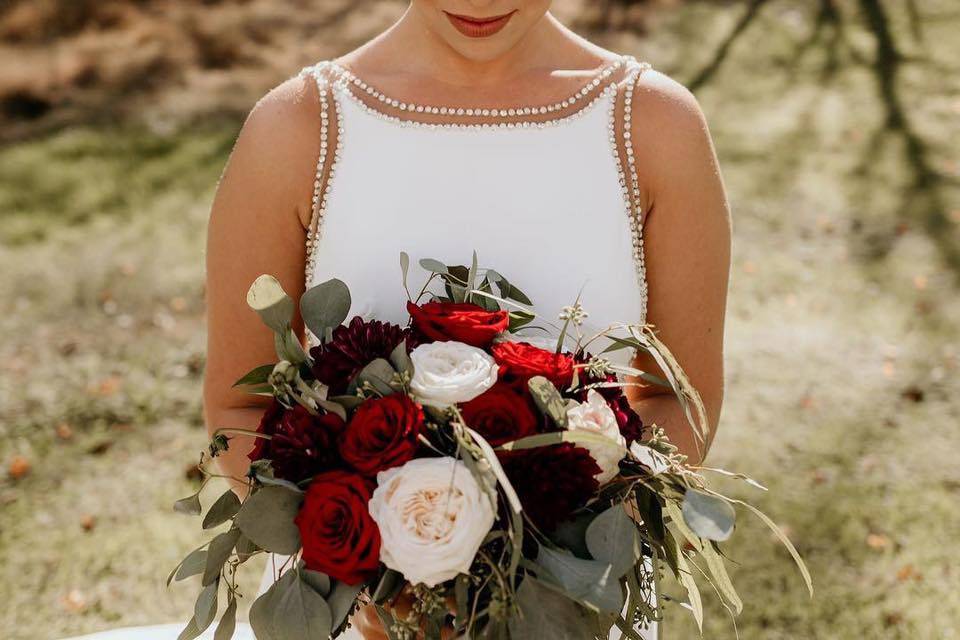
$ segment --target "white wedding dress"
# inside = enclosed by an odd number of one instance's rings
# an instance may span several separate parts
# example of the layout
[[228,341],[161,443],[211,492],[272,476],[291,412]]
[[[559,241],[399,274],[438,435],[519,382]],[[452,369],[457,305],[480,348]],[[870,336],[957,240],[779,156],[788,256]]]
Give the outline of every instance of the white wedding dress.
[[[302,71],[303,79],[316,83],[321,113],[313,218],[307,242],[306,279],[308,286],[336,276],[349,285],[353,299],[352,315],[406,323],[406,295],[400,283],[399,252],[406,251],[412,259],[410,289],[422,285],[417,259],[434,258],[448,264],[468,264],[475,249],[482,266],[494,268],[523,290],[546,320],[552,320],[582,292],[581,302],[590,315],[586,327],[602,328],[614,322],[643,322],[646,317],[647,287],[645,277],[639,183],[635,167],[630,130],[633,114],[632,95],[638,79],[648,66],[625,56],[597,71],[577,92],[549,104],[502,106],[442,106],[406,102],[386,95],[340,66],[325,61]],[[117,630],[83,638],[87,640],[175,640],[182,625]],[[252,632],[243,625],[234,637],[239,640],[252,640]],[[637,631],[645,640],[658,637],[656,628]],[[347,640],[360,640],[352,631]]]

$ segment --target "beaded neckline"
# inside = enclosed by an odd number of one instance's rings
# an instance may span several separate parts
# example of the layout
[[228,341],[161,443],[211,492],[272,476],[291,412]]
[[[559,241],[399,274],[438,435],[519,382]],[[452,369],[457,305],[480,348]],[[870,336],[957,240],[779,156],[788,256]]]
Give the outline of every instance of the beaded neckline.
[[323,63],[333,71],[338,84],[346,90],[354,99],[374,111],[378,110],[361,99],[359,95],[365,95],[377,102],[402,112],[414,113],[435,116],[459,118],[491,119],[495,120],[529,116],[542,116],[563,111],[575,105],[593,92],[607,79],[623,66],[634,62],[633,56],[621,56],[595,73],[592,79],[571,95],[563,99],[550,104],[534,106],[492,107],[453,107],[429,105],[403,101],[390,97],[367,83],[345,67],[333,62]]

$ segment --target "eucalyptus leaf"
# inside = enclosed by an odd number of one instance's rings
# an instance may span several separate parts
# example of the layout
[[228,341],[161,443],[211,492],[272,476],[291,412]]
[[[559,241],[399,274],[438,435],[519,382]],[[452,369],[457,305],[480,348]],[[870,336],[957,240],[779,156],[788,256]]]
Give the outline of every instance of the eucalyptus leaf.
[[247,304],[259,314],[264,323],[276,333],[282,333],[289,329],[295,307],[293,300],[288,296],[276,278],[265,274],[258,277],[251,286],[247,294]]
[[402,279],[402,283],[405,289],[407,289],[407,282],[409,270],[410,262],[410,257],[405,251],[401,251],[399,257],[401,269]]
[[257,640],[286,640],[278,634],[274,626],[274,614],[280,597],[284,590],[289,587],[291,582],[297,579],[293,571],[287,571],[252,603],[249,614],[249,621]]
[[689,564],[680,547],[678,542],[671,538],[678,567],[676,578],[687,592],[690,607],[699,630],[702,632],[703,624],[703,607],[700,592],[693,575]]
[[670,461],[668,457],[646,445],[636,441],[630,444],[629,451],[633,458],[638,462],[650,470],[651,474],[656,476],[670,469]]
[[243,535],[241,535],[236,544],[235,548],[239,561],[242,563],[249,559],[249,558],[260,549],[250,539]]
[[336,581],[333,585],[331,592],[327,598],[327,602],[331,610],[332,622],[332,628],[336,631],[346,620],[353,608],[357,597],[364,586],[362,583],[355,585],[349,585],[341,581]]
[[618,579],[614,574],[612,564],[602,561],[581,559],[563,551],[555,551],[545,546],[541,546],[536,560],[537,564],[545,568],[547,572],[573,600],[584,603],[600,611],[619,613],[624,603],[623,596]]
[[[301,579],[297,578],[289,582],[276,599],[273,614],[273,626],[278,637],[284,640],[314,640],[327,638],[332,630],[332,616],[329,606],[324,598]],[[297,574],[295,570],[290,574]]]
[[593,513],[583,513],[559,523],[550,536],[557,545],[569,550],[578,557],[588,559],[592,557],[586,543],[586,530],[597,516]]
[[413,363],[407,351],[406,340],[402,340],[392,351],[389,357],[389,361],[398,372],[407,373],[412,376],[413,372]]
[[203,630],[198,628],[196,620],[192,618],[178,636],[178,640],[193,640],[199,636],[200,636]]
[[232,553],[235,545],[240,536],[240,529],[233,528],[226,532],[222,533],[214,538],[209,545],[202,580],[204,586],[211,584],[219,579],[222,567]]
[[[565,430],[527,436],[501,445],[500,449],[514,451],[542,447],[568,442],[578,444],[594,444],[612,448],[619,444],[606,436],[593,432],[581,430]],[[620,447],[625,453],[626,448]]]
[[444,281],[447,293],[453,302],[461,303],[466,301],[467,292],[472,289],[467,283],[469,272],[468,267],[461,265],[451,265],[447,267],[447,272],[441,275]]
[[211,529],[227,521],[235,515],[241,506],[241,502],[233,490],[227,490],[210,508],[203,520],[202,525],[203,529]]
[[236,629],[237,599],[231,594],[227,607],[216,629],[213,640],[231,640]]
[[536,316],[533,314],[527,313],[523,311],[511,311],[509,314],[509,320],[508,331],[512,333],[528,324],[534,320]]
[[419,265],[424,269],[428,271],[442,274],[447,273],[448,270],[446,265],[438,260],[430,258],[424,258],[419,260]]
[[717,589],[729,603],[737,614],[741,613],[743,608],[743,603],[730,578],[723,559],[712,543],[708,543],[701,548],[700,555],[705,561],[709,572]]
[[613,575],[618,578],[626,574],[642,556],[641,542],[636,525],[626,512],[624,505],[616,503],[594,519],[586,531],[585,538],[587,547],[594,559],[611,564],[613,568]]
[[323,338],[326,334],[327,329],[340,326],[348,316],[351,305],[351,297],[349,289],[345,283],[338,279],[331,279],[312,287],[303,294],[300,301],[301,315],[305,324],[316,336]]
[[550,418],[559,429],[566,429],[567,424],[566,405],[557,388],[546,378],[542,376],[534,376],[528,382],[528,387],[535,403],[542,413]]
[[300,488],[294,483],[288,480],[261,473],[256,473],[255,476],[257,480],[263,485],[283,487],[294,492],[301,492]]
[[307,361],[308,357],[297,335],[288,327],[284,331],[275,333],[274,336],[275,350],[279,359],[288,361],[298,365]]
[[242,377],[233,384],[233,387],[259,385],[267,383],[269,376],[275,368],[276,364],[266,364],[255,368]]
[[331,578],[323,572],[306,569],[301,560],[299,572],[301,579],[319,594],[324,597],[329,595],[331,588]]
[[297,552],[301,545],[299,530],[294,522],[302,499],[302,494],[280,485],[270,485],[262,488],[251,495],[242,505],[234,521],[243,534],[259,547],[272,552],[290,556]]
[[201,632],[211,625],[216,616],[217,610],[217,597],[219,586],[218,580],[206,585],[199,595],[195,605],[194,618],[197,627]]
[[402,574],[392,569],[387,569],[382,576],[378,584],[371,597],[372,601],[378,605],[391,600],[399,593],[405,582]]
[[351,392],[362,387],[364,383],[369,383],[378,394],[382,395],[389,395],[397,391],[392,384],[396,371],[390,363],[390,362],[382,358],[377,358],[364,367],[355,377],[347,390]]
[[736,518],[736,512],[730,503],[722,499],[695,489],[688,489],[685,494],[682,506],[683,519],[694,533],[700,537],[708,540],[723,541],[728,539],[733,531]]
[[180,581],[198,574],[202,573],[206,564],[206,554],[207,556],[206,544],[205,546],[190,552],[169,576],[167,582],[168,587],[173,580]]
[[665,502],[665,508],[671,521],[670,526],[692,547],[698,552],[702,551],[704,545],[704,541],[692,531],[684,520],[680,505],[674,500],[667,499]]
[[521,640],[544,638],[558,639],[585,639],[594,637],[593,631],[597,623],[597,614],[567,598],[528,575],[516,591],[516,601],[519,613],[509,619],[510,638]]
[[[468,289],[473,290],[476,279],[478,270],[478,257],[475,249],[472,254],[472,259],[471,266],[466,279],[466,285]],[[471,302],[472,298],[468,296],[467,302]]]
[[187,515],[198,516],[202,513],[202,506],[200,502],[199,495],[200,491],[190,496],[177,500],[174,504],[174,511]]

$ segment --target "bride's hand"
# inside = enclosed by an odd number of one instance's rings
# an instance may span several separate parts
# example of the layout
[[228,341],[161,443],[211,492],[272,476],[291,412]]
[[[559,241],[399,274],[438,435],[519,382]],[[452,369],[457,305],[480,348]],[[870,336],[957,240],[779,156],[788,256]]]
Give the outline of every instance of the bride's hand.
[[[372,604],[361,606],[354,615],[352,620],[355,627],[364,640],[390,640],[380,620],[376,607]],[[405,588],[391,604],[385,604],[384,608],[390,610],[399,618],[404,618],[409,614],[414,599]],[[442,640],[452,640],[455,636],[454,629],[445,626],[442,630]],[[455,608],[452,603],[448,602],[451,612],[455,614]]]

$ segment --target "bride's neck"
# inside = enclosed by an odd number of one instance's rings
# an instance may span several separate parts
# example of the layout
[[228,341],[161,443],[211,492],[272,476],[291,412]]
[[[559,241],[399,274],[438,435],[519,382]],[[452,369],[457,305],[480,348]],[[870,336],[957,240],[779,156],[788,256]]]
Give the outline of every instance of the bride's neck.
[[478,60],[462,55],[426,26],[416,11],[408,10],[398,22],[363,48],[377,51],[377,64],[380,72],[387,72],[386,66],[394,68],[400,73],[426,75],[443,84],[478,87],[494,85],[510,81],[538,68],[556,68],[559,54],[572,49],[574,35],[550,13],[545,14],[515,46],[492,59]]

